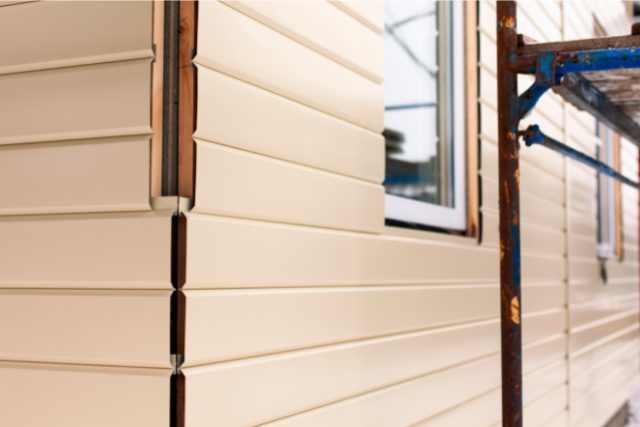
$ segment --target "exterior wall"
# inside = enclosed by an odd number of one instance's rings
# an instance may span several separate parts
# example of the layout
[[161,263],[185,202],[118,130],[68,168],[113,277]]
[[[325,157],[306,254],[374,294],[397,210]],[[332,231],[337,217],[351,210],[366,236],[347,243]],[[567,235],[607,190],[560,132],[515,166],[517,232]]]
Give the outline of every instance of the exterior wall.
[[171,369],[169,344],[171,211],[152,210],[149,195],[152,4],[137,2],[4,2],[0,3],[0,145],[0,391],[2,425],[38,427],[168,425]]
[[[342,0],[306,2],[200,2],[198,7],[196,168],[195,203],[186,216],[186,280],[183,287],[185,426],[237,425],[494,426],[500,423],[495,4],[488,0],[478,2],[481,216],[482,240],[384,226],[383,55],[383,11],[381,3]],[[23,426],[167,426],[170,416],[170,379],[171,217],[174,209],[150,202],[152,14],[150,2],[0,2],[0,38],[15,42],[0,44],[0,368],[2,423]],[[623,187],[624,259],[607,263],[609,284],[601,284],[596,257],[595,174],[544,149],[522,149],[523,300],[525,426],[601,426],[627,398],[638,369],[638,194]],[[532,0],[519,4],[519,30],[541,41],[593,36],[593,14],[609,33],[628,29],[619,3],[565,3]],[[548,94],[529,119],[551,135],[594,153],[594,120]],[[623,173],[637,177],[637,148],[623,140]]]
[[[569,263],[570,375],[571,425],[590,426],[602,426],[626,400],[637,377],[638,363],[638,193],[627,188],[622,188],[623,236],[623,261],[612,260],[607,263],[608,283],[604,286],[600,279],[598,265],[593,257],[596,207],[595,199],[596,183],[593,172],[573,163],[567,163],[568,192],[571,196],[567,208]],[[589,37],[595,32],[594,16],[608,35],[626,34],[629,29],[622,3],[592,3],[587,9],[580,3],[569,2],[565,6],[564,30],[566,38]],[[572,145],[595,155],[594,119],[568,106],[565,115],[567,136]],[[638,177],[638,149],[632,144],[623,140],[621,150],[622,171],[626,176]]]
[[[491,426],[500,423],[500,377],[498,304],[497,103],[496,97],[495,4],[484,0],[478,5],[482,241],[384,227],[382,111],[382,3],[373,2],[200,2],[197,55],[196,203],[187,218],[186,319],[184,376],[186,425],[358,425]],[[599,425],[616,411],[628,393],[628,383],[635,378],[637,313],[637,194],[624,189],[625,259],[608,265],[610,285],[598,282],[595,242],[595,175],[544,149],[523,149],[521,178],[523,236],[525,425]],[[519,19],[521,31],[541,41],[571,37],[569,20],[584,19],[586,7],[547,1],[530,1],[520,4]],[[530,118],[551,135],[593,148],[593,123],[552,95],[544,97]],[[636,175],[636,150],[624,143],[624,173]],[[621,5],[606,13],[623,14]]]

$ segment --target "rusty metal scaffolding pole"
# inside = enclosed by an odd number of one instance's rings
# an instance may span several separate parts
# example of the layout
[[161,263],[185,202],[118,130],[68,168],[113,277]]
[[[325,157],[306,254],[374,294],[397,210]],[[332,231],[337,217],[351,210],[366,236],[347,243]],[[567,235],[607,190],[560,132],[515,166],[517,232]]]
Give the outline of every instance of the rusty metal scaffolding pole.
[[500,238],[500,278],[502,389],[502,418],[504,427],[522,427],[522,351],[521,328],[521,277],[519,159],[518,126],[519,121],[518,106],[517,73],[512,70],[511,65],[517,56],[518,40],[516,25],[516,5],[514,1],[498,1],[497,6],[497,68],[498,90],[498,139]]

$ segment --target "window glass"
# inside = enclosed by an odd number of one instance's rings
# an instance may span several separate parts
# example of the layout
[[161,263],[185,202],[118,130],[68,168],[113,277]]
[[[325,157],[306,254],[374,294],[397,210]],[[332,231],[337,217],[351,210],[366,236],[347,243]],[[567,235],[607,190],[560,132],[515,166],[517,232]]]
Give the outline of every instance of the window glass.
[[465,229],[464,112],[464,86],[463,17],[462,2],[419,1],[385,1],[385,115],[386,167],[387,217],[393,220],[456,229]]

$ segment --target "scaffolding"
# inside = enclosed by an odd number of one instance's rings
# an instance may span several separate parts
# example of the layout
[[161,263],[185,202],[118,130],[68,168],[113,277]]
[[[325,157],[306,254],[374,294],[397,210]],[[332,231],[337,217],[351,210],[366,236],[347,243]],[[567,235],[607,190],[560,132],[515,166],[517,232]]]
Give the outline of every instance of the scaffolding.
[[[503,427],[522,427],[523,411],[522,392],[521,289],[521,271],[519,153],[521,139],[528,147],[543,146],[582,163],[629,186],[639,189],[638,182],[623,175],[609,166],[544,134],[536,124],[525,130],[519,130],[520,121],[531,111],[542,96],[551,89],[578,108],[589,112],[602,122],[634,143],[640,146],[640,127],[634,118],[634,109],[611,94],[632,77],[627,70],[640,69],[640,27],[634,25],[631,35],[548,43],[534,43],[517,33],[516,6],[515,1],[498,1],[497,9],[499,176],[501,346],[502,374],[502,411]],[[535,75],[535,82],[519,96],[517,78],[519,74]]]

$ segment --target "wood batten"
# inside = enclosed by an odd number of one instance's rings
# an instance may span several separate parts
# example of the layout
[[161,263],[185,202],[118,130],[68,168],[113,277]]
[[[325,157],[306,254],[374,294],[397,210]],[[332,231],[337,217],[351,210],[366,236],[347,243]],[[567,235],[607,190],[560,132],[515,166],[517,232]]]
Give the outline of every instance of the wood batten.
[[478,96],[478,62],[477,5],[475,1],[465,2],[464,14],[465,38],[465,78],[466,82],[465,93],[466,142],[467,150],[466,162],[467,168],[467,233],[468,237],[480,238],[479,190],[478,158],[479,132],[479,124],[478,115],[479,111]]
[[196,47],[197,21],[197,1],[180,1],[180,25],[178,62],[179,70],[179,105],[178,166],[178,193],[181,197],[194,198],[195,151],[193,137],[196,125],[196,69],[192,62],[195,55]]
[[152,168],[151,197],[178,196],[190,198],[193,196],[194,151],[192,135],[195,128],[195,68],[191,63],[195,50],[196,1],[167,2],[157,1],[154,4],[153,33],[155,60],[152,69],[152,121],[153,131],[151,164]]
[[150,197],[160,197],[162,193],[162,155],[163,133],[163,91],[164,81],[163,77],[164,61],[164,14],[165,6],[163,1],[154,1],[153,6],[153,23],[152,27],[153,37],[154,61],[152,65],[151,120],[152,129],[151,152],[151,162]]

